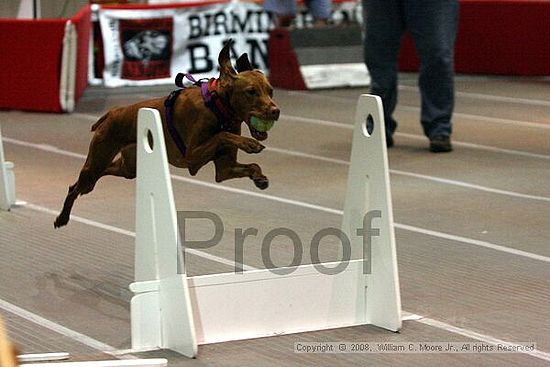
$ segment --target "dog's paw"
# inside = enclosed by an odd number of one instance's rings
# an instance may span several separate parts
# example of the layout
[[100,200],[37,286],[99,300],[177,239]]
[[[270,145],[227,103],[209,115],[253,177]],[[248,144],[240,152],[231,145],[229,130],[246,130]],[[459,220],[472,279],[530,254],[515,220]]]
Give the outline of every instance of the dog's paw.
[[66,225],[68,222],[69,221],[69,217],[61,216],[61,215],[57,217],[54,223],[54,228],[59,228]]
[[256,178],[253,179],[254,183],[259,189],[264,190],[268,188],[269,184],[269,180],[267,177],[263,176]]
[[261,144],[261,143],[254,139],[246,139],[241,146],[241,149],[247,153],[251,154],[256,153],[260,153],[264,148],[265,150],[265,146]]

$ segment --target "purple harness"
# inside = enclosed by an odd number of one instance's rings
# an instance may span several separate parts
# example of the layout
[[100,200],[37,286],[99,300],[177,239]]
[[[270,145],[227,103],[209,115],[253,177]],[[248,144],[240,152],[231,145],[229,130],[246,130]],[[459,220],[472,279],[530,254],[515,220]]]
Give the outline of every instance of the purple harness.
[[171,92],[164,102],[165,110],[165,114],[168,130],[178,149],[184,157],[187,150],[182,138],[175,127],[173,116],[174,112],[174,105],[176,100],[179,95],[186,87],[183,83],[183,79],[186,78],[196,86],[200,87],[202,97],[206,106],[215,114],[220,125],[222,131],[230,131],[232,123],[236,119],[234,114],[220,96],[216,93],[217,79],[201,79],[197,81],[191,74],[178,73],[175,80],[176,86],[180,88]]

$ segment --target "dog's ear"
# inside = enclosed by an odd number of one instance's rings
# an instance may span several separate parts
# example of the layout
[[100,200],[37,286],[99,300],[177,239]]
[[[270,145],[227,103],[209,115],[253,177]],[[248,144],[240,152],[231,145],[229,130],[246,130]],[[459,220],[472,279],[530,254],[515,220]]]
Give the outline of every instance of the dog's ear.
[[230,55],[231,45],[233,44],[233,40],[231,38],[224,46],[220,52],[218,59],[218,61],[220,68],[220,73],[219,82],[222,87],[229,87],[234,79],[236,78],[237,74],[231,63]]
[[243,53],[237,60],[237,65],[236,63],[237,72],[241,73],[240,72],[253,70],[253,68],[249,61],[247,53]]

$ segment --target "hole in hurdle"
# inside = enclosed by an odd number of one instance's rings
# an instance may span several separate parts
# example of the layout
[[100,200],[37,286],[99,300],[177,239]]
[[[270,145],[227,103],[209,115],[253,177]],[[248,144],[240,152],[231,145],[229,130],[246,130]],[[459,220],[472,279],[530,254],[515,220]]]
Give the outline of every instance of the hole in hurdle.
[[154,141],[152,133],[150,129],[146,128],[145,135],[147,137],[144,142],[144,147],[147,153],[152,153],[152,152],[154,148]]
[[369,137],[371,136],[374,129],[374,122],[373,118],[371,114],[369,114],[366,119],[363,123],[362,128],[364,136]]

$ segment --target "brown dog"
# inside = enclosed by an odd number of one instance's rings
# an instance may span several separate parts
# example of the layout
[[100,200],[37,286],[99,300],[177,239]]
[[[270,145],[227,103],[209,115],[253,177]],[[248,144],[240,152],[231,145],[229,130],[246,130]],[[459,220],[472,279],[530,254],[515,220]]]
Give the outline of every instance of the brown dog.
[[[217,183],[232,178],[249,177],[259,189],[266,189],[269,183],[258,164],[242,164],[237,162],[238,148],[248,153],[259,153],[265,148],[259,141],[267,139],[267,133],[256,130],[250,123],[252,117],[268,120],[277,120],[281,112],[272,99],[273,89],[264,74],[257,70],[253,70],[245,53],[237,61],[238,74],[230,63],[230,42],[224,46],[219,55],[220,77],[208,82],[208,92],[216,98],[216,104],[223,110],[221,116],[206,105],[202,88],[194,86],[182,90],[173,101],[173,106],[168,112],[165,106],[165,97],[146,101],[125,107],[113,108],[103,116],[92,126],[93,136],[86,161],[75,184],[71,185],[61,212],[54,222],[55,229],[68,223],[73,204],[77,197],[91,192],[97,182],[102,176],[109,175],[119,176],[131,179],[136,177],[136,165],[137,113],[140,108],[146,107],[158,109],[162,117],[167,152],[169,163],[180,168],[188,168],[191,175],[196,175],[200,168],[210,161],[214,161]],[[243,121],[247,124],[253,138],[241,136],[241,125]],[[166,118],[167,111],[173,118]]]

